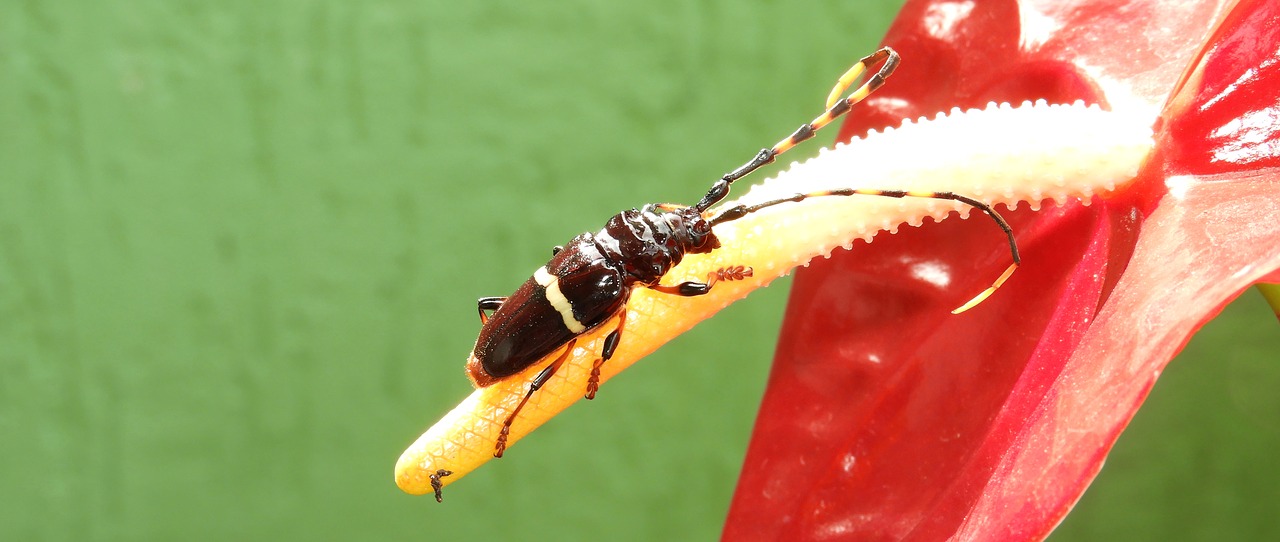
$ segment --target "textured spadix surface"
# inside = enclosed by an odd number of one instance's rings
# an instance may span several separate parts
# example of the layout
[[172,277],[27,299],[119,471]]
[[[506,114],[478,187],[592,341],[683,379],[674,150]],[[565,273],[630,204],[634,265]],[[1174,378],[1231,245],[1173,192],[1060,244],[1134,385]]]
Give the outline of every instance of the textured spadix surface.
[[[952,191],[989,203],[1015,207],[1023,201],[1035,208],[1044,200],[1086,199],[1113,190],[1133,177],[1152,147],[1149,117],[1129,116],[1082,105],[1052,105],[1040,104],[1002,105],[915,121],[830,149],[749,190],[742,198],[723,205],[750,204],[800,193],[843,187],[923,191]],[[857,196],[820,198],[770,208],[716,228],[723,247],[709,255],[690,256],[669,274],[665,283],[704,279],[708,272],[730,265],[753,266],[755,275],[748,280],[718,284],[709,295],[686,299],[638,288],[627,305],[627,325],[617,353],[602,370],[604,381],[747,293],[836,248],[851,248],[855,239],[869,240],[880,231],[895,231],[900,224],[920,225],[927,216],[939,221],[955,210],[965,217],[971,210],[961,203],[921,198],[897,199]],[[431,491],[428,475],[442,469],[454,472],[442,481],[450,484],[493,457],[494,442],[505,418],[523,394],[530,380],[549,359],[516,376],[475,391],[430,428],[403,453],[395,467],[395,481],[404,491],[418,495]],[[568,362],[544,388],[533,396],[511,429],[510,445],[583,396],[589,370],[613,321],[583,335]],[[993,222],[990,242],[1003,245],[1005,239]],[[978,292],[963,292],[958,299]]]

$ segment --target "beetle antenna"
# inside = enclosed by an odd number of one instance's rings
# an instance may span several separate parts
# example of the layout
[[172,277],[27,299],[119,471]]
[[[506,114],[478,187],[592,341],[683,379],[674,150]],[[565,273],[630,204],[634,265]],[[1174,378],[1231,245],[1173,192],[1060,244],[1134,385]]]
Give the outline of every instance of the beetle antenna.
[[[855,105],[884,84],[900,62],[899,54],[890,47],[884,47],[860,60],[840,77],[826,101],[827,111],[809,123],[803,125],[789,136],[770,148],[763,149],[747,162],[716,181],[708,192],[694,207],[700,212],[704,212],[727,196],[732,183],[765,165],[773,162],[777,156],[789,150],[798,144],[813,137],[816,132],[847,112]],[[877,63],[882,63],[880,69],[846,98],[838,99],[860,76]]]
[[739,205],[722,210],[708,221],[712,227],[741,218],[759,210],[786,203],[802,201],[813,197],[861,195],[900,198],[909,197],[956,201],[980,210],[992,218],[1006,235],[1011,253],[1013,262],[991,286],[952,312],[956,314],[966,311],[980,303],[996,291],[1012,274],[1020,265],[1021,259],[1013,231],[1005,219],[991,206],[978,200],[951,192],[892,190],[843,188],[809,193],[798,193],[786,198],[775,199],[752,205]]

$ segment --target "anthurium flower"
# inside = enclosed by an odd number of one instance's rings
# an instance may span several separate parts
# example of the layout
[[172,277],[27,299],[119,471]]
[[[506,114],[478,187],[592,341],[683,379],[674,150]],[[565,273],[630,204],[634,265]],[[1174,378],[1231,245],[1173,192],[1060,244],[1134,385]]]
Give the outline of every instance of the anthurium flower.
[[992,240],[988,224],[972,220],[910,228],[813,264],[796,275],[770,380],[724,532],[726,539],[1038,539],[1046,536],[1076,502],[1167,363],[1198,328],[1250,284],[1280,282],[1280,77],[1280,3],[1263,1],[1118,1],[1042,2],[909,0],[884,40],[905,58],[893,81],[851,114],[841,139],[953,108],[982,108],[989,102],[1085,102],[1149,115],[1157,147],[1132,184],[1102,201],[1006,212],[1018,236],[1025,264],[996,295],[962,316],[948,312],[1007,264],[1006,247]]

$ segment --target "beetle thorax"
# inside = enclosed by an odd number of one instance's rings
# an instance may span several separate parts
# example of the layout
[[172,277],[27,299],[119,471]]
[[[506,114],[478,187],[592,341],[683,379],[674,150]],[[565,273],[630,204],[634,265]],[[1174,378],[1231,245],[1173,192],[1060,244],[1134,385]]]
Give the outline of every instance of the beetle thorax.
[[669,270],[680,262],[686,253],[705,253],[719,247],[719,243],[711,229],[710,223],[691,207],[682,207],[672,210],[665,210],[652,205],[647,205],[641,210],[632,209],[615,215],[596,236],[598,244],[613,260],[622,264],[623,270],[637,282],[647,284],[656,284]]

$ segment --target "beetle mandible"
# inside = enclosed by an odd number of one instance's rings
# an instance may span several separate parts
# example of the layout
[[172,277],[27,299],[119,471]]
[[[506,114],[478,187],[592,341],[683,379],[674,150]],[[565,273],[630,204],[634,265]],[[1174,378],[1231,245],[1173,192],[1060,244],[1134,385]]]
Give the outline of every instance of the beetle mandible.
[[[579,234],[562,247],[554,247],[552,258],[508,297],[483,297],[477,303],[482,326],[474,349],[466,364],[467,374],[478,388],[519,374],[556,351],[562,352],[532,379],[523,398],[507,416],[495,444],[494,457],[503,456],[512,423],[533,394],[546,384],[570,355],[580,335],[614,319],[618,324],[605,338],[599,357],[595,358],[584,396],[591,400],[598,391],[601,366],[613,356],[623,336],[626,320],[626,305],[632,290],[642,287],[677,296],[699,296],[707,293],[720,281],[741,280],[752,275],[750,266],[729,266],[710,273],[705,282],[688,281],[675,285],[661,285],[659,280],[687,254],[708,253],[720,247],[714,227],[768,207],[814,197],[865,195],[900,198],[915,197],[957,201],[978,209],[991,216],[1007,236],[1014,262],[992,286],[956,311],[966,310],[987,297],[1006,280],[1021,261],[1011,227],[993,208],[982,202],[954,193],[849,188],[799,194],[748,206],[735,206],[713,212],[709,210],[727,196],[733,182],[774,161],[776,157],[804,141],[883,85],[901,60],[898,54],[887,46],[863,58],[840,77],[828,99],[826,111],[772,147],[763,149],[747,162],[716,180],[703,198],[694,205],[652,204],[622,212],[610,218],[600,232]],[[840,98],[852,83],[877,64],[881,67],[846,98]]]

